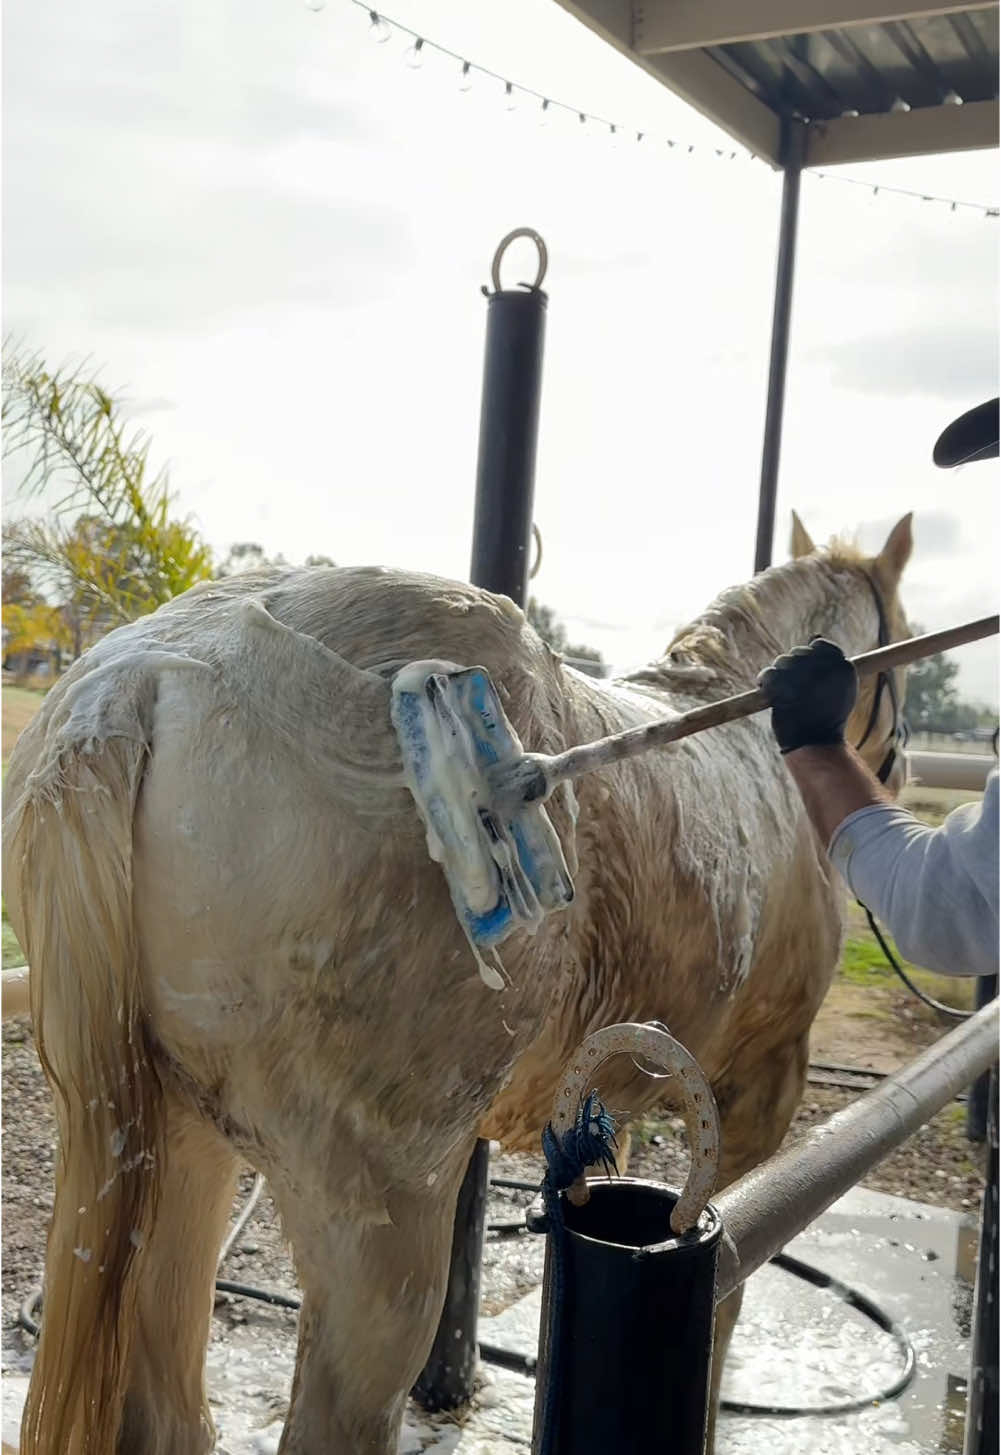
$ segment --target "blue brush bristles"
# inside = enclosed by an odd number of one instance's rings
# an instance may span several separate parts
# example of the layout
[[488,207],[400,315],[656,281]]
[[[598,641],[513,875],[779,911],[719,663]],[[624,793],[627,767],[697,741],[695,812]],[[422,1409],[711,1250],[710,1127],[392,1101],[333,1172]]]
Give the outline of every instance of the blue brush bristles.
[[573,1125],[560,1137],[549,1122],[542,1133],[542,1145],[547,1164],[547,1180],[555,1192],[566,1190],[590,1167],[601,1166],[609,1176],[616,1171],[615,1154],[617,1147],[614,1120],[593,1090],[582,1102]]

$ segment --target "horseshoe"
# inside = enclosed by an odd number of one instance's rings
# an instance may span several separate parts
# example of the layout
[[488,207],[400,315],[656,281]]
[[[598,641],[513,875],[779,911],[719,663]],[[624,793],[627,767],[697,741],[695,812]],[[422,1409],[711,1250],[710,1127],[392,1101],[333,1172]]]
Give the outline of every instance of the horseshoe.
[[[552,1119],[553,1130],[561,1137],[571,1128],[588,1087],[592,1085],[598,1068],[613,1056],[623,1053],[641,1057],[673,1079],[681,1090],[685,1123],[692,1158],[685,1186],[670,1217],[672,1232],[680,1235],[693,1228],[715,1188],[719,1161],[719,1117],[713,1093],[700,1067],[688,1051],[656,1023],[626,1023],[609,1026],[589,1035],[576,1050],[555,1095]],[[573,1185],[574,1202],[587,1202],[589,1195],[586,1185]]]

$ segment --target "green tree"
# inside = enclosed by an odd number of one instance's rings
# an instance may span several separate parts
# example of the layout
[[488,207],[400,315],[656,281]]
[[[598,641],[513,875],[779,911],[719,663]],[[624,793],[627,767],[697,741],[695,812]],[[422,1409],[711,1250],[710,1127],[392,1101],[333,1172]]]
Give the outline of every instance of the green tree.
[[604,660],[599,650],[588,646],[568,643],[566,629],[552,608],[539,602],[531,596],[526,609],[527,619],[538,634],[553,650],[565,658],[572,660],[573,664],[589,675],[601,678],[604,674]]
[[[996,712],[981,705],[960,699],[955,685],[960,669],[957,663],[940,653],[912,665],[908,670],[903,712],[910,726],[916,731],[953,732],[988,726],[996,720]],[[917,636],[924,633],[925,628],[914,624],[911,634]]]
[[[281,553],[269,557],[262,546],[256,542],[237,542],[232,545],[216,571],[216,575],[221,578],[267,567],[288,567],[290,564]],[[324,554],[309,554],[304,561],[305,567],[332,566],[336,564],[333,559]]]
[[[913,728],[920,729],[930,726],[936,727],[953,717],[957,703],[955,680],[959,671],[959,666],[940,653],[914,664],[908,669],[904,713]],[[924,628],[915,625],[911,633],[916,636],[923,633]]]
[[191,523],[174,517],[166,467],[154,473],[149,468],[151,441],[146,432],[126,424],[121,407],[86,366],[50,371],[40,357],[6,345],[2,373],[2,415],[5,457],[16,455],[23,470],[20,492],[29,496],[55,489],[63,492],[47,515],[12,520],[4,531],[5,550],[14,568],[27,575],[34,587],[63,606],[71,622],[76,651],[96,633],[149,612],[212,573],[212,553]]

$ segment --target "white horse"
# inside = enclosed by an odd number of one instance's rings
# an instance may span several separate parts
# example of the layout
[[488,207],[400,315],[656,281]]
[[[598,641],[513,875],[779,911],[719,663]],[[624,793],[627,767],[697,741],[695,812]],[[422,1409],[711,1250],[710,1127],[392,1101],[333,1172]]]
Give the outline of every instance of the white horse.
[[[880,602],[894,638],[905,631],[896,588],[912,546],[908,516],[871,560],[847,545],[816,551],[797,521],[793,560],[723,594],[646,670],[611,686],[566,670],[507,599],[432,577],[372,569],[273,570],[204,585],[101,641],[54,687],[12,756],[6,791],[4,885],[10,916],[31,964],[31,1005],[40,1055],[56,1099],[60,1154],[46,1265],[45,1317],[21,1435],[26,1455],[203,1455],[214,1439],[202,1380],[215,1266],[241,1156],[266,1175],[279,1205],[303,1289],[298,1355],[282,1455],[392,1455],[406,1397],[428,1354],[442,1303],[457,1188],[478,1134],[535,1150],[561,1068],[583,1035],[612,1021],[660,1019],[700,1059],[721,1108],[724,1185],[776,1150],[805,1083],[808,1032],[839,957],[841,895],[762,717],[736,723],[581,781],[577,822],[561,794],[550,806],[576,879],[575,904],[502,948],[509,985],[497,994],[480,980],[405,786],[389,713],[389,678],[405,662],[432,657],[486,666],[527,749],[549,751],[747,688],[776,653],[821,632],[853,654],[876,645]],[[659,1096],[659,1087],[619,1060],[602,1080],[602,1094],[637,1113]],[[862,752],[876,764],[894,733],[887,693]],[[720,1311],[716,1376],[738,1305],[733,1298]],[[861,738],[874,697],[867,683],[849,730]]]

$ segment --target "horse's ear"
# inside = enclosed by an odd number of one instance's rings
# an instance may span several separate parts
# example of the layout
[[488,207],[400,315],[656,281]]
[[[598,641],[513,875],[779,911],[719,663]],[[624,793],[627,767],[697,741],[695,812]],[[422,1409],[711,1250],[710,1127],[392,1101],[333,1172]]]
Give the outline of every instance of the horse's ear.
[[910,558],[913,547],[912,522],[913,515],[910,511],[891,530],[877,559],[878,564],[883,565],[894,581],[899,580]]
[[814,543],[795,510],[793,510],[790,549],[791,556],[795,559],[812,553],[815,549]]

